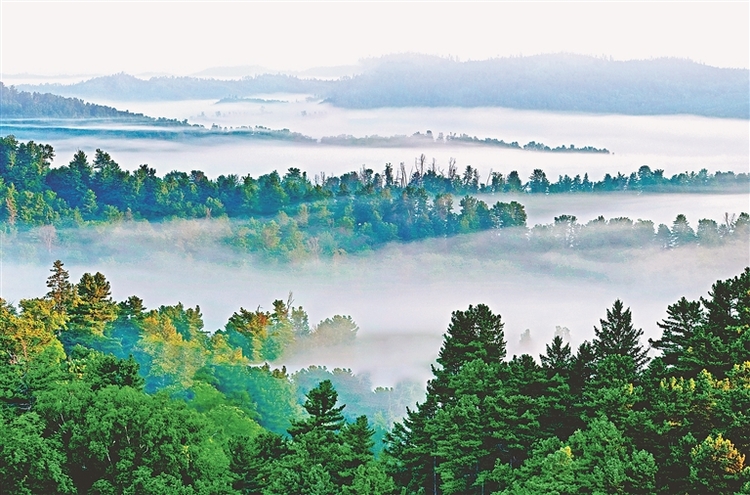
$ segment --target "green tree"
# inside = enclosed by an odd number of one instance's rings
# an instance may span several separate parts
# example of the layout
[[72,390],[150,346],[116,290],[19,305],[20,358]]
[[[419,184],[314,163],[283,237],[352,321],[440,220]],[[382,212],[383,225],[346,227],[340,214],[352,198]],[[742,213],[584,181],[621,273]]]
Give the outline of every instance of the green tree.
[[732,493],[739,492],[743,484],[750,479],[750,468],[745,467],[745,456],[738,451],[729,439],[724,439],[720,433],[715,438],[710,435],[702,442],[694,447],[690,453],[690,479],[694,493]]
[[76,293],[74,286],[69,281],[69,272],[63,268],[64,264],[60,260],[56,260],[53,264],[53,268],[50,270],[53,274],[48,277],[46,285],[50,289],[46,296],[54,302],[54,310],[60,313],[66,313],[72,306],[75,301]]
[[325,380],[316,387],[308,392],[306,401],[303,406],[309,416],[307,419],[300,421],[293,421],[292,426],[289,431],[293,438],[313,430],[322,430],[332,432],[340,430],[344,423],[344,419],[341,413],[346,405],[336,406],[338,395],[330,380]]
[[117,307],[111,298],[111,289],[110,284],[102,273],[98,272],[96,274],[84,273],[76,286],[77,300],[70,312],[71,316],[71,322],[77,330],[87,332],[94,335],[102,335],[106,324],[115,320],[117,315]]
[[29,412],[6,422],[0,414],[0,494],[40,494],[44,493],[67,494],[74,494],[76,491],[72,481],[64,470],[65,458],[61,446],[57,441],[44,435],[45,423],[35,412]]
[[540,361],[543,367],[553,373],[558,373],[566,377],[570,372],[573,362],[573,358],[570,345],[564,342],[562,337],[558,335],[553,338],[552,344],[546,344],[546,354],[540,356]]
[[617,299],[614,303],[611,310],[607,309],[607,319],[600,319],[600,328],[594,326],[595,338],[592,343],[597,358],[601,360],[613,355],[628,356],[632,358],[636,369],[640,369],[647,361],[647,350],[640,345],[640,339],[643,334],[642,329],[635,329],[632,324],[632,315],[629,308],[625,308],[621,300]]

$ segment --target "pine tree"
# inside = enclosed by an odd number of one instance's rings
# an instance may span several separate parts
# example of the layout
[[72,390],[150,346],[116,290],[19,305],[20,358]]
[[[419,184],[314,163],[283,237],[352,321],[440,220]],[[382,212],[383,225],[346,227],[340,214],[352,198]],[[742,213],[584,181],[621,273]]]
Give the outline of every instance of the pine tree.
[[63,268],[64,264],[60,260],[56,260],[53,264],[52,273],[47,280],[46,285],[50,290],[45,297],[54,301],[54,310],[61,313],[66,312],[75,299],[75,293],[73,285],[69,281],[69,272]]
[[102,273],[97,272],[94,276],[85,272],[76,288],[78,297],[75,305],[71,310],[72,316],[71,321],[82,329],[87,329],[90,333],[101,335],[107,323],[115,320],[117,315],[117,305],[112,301],[110,285]]
[[605,320],[600,319],[601,328],[594,327],[595,337],[593,344],[595,354],[598,360],[614,355],[629,356],[633,359],[636,369],[640,369],[647,361],[647,351],[640,345],[639,340],[643,333],[642,329],[635,329],[632,324],[632,315],[629,308],[625,308],[621,300],[617,299],[614,303],[612,309],[607,311],[607,316]]
[[569,344],[564,344],[563,338],[558,335],[553,338],[552,344],[546,344],[546,354],[540,356],[540,361],[543,367],[553,373],[558,373],[565,376],[569,373],[573,362],[573,358]]
[[338,399],[338,394],[334,388],[330,380],[323,380],[319,385],[308,392],[306,401],[303,406],[311,417],[301,421],[294,421],[289,429],[290,434],[293,438],[316,429],[320,429],[328,431],[339,431],[344,424],[344,418],[341,413],[345,405],[336,407],[336,403]]
[[454,311],[437,361],[442,367],[442,374],[456,374],[464,364],[476,359],[480,359],[486,363],[496,363],[502,361],[506,355],[506,345],[501,317],[492,313],[488,306],[480,304],[475,307],[470,305],[466,311]]
[[705,318],[699,301],[688,301],[684,296],[676,303],[668,306],[667,311],[668,317],[657,324],[663,331],[662,338],[655,340],[648,339],[651,346],[663,352],[662,358],[665,364],[673,366],[677,364],[680,358],[688,348],[698,326],[702,324]]
[[[501,380],[509,376],[508,365],[503,360],[506,355],[506,344],[500,315],[495,315],[485,304],[454,312],[437,360],[440,367],[433,367],[434,378],[428,384],[425,402],[417,405],[417,410],[408,410],[403,423],[397,423],[386,437],[389,474],[410,493],[422,492],[427,493],[481,493],[483,489],[491,490],[483,481],[500,455],[513,454],[517,442],[514,430],[522,429],[530,418],[519,419],[515,413],[526,396],[508,401],[495,398],[504,395],[500,390]],[[504,450],[498,450],[499,442]]]
[[354,479],[357,468],[374,460],[372,449],[374,443],[372,439],[375,432],[370,426],[368,422],[367,417],[363,415],[356,418],[355,422],[346,424],[342,429],[340,434],[340,438],[342,445],[342,469],[340,473],[345,484],[350,485]]
[[668,318],[657,324],[664,330],[661,338],[651,342],[654,348],[664,351],[663,359],[666,365],[672,366],[684,376],[694,376],[704,369],[721,378],[735,364],[750,360],[750,278],[750,268],[746,268],[740,276],[714,283],[708,298],[702,298],[698,301],[689,301],[683,297],[676,303],[667,308]]
[[679,214],[673,223],[671,231],[670,242],[671,246],[676,247],[692,243],[697,240],[694,230],[690,226],[684,214]]

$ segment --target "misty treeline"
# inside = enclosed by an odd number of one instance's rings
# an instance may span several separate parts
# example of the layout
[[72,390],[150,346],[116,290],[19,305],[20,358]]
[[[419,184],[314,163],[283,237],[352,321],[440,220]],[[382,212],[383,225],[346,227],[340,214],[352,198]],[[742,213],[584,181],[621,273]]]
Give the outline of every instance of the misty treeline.
[[665,58],[650,60],[617,61],[569,54],[553,54],[462,62],[438,57],[406,54],[388,56],[364,61],[362,73],[332,81],[299,78],[281,74],[268,74],[234,80],[223,80],[188,77],[153,77],[146,81],[126,74],[99,77],[73,84],[19,85],[21,89],[92,99],[142,100],[222,99],[231,96],[244,97],[272,93],[302,93],[315,95],[339,107],[353,108],[404,107],[503,107],[525,109],[645,115],[670,114],[689,114],[748,119],[747,69],[716,68],[687,60]]
[[452,143],[489,146],[510,149],[547,152],[588,153],[610,154],[606,148],[596,148],[592,146],[576,147],[573,143],[569,146],[563,145],[552,148],[540,142],[531,141],[522,146],[517,141],[507,142],[501,139],[487,137],[482,139],[464,134],[450,133],[444,134],[440,131],[436,137],[431,131],[427,130],[425,134],[417,132],[410,136],[400,135],[384,137],[385,136],[371,135],[360,138],[349,135],[327,136],[321,137],[320,143],[325,144],[345,146],[367,146],[371,147],[386,146],[427,146],[444,143]]
[[[3,119],[8,120],[0,124],[2,130],[9,133],[27,131],[43,124],[45,135],[80,136],[92,135],[138,139],[184,139],[229,136],[245,139],[269,140],[313,144],[344,146],[382,146],[386,147],[435,145],[443,143],[454,143],[490,146],[511,149],[549,152],[600,153],[609,154],[609,150],[587,146],[563,145],[552,148],[542,143],[531,141],[522,147],[517,141],[507,142],[493,138],[481,139],[464,134],[451,133],[434,136],[429,130],[424,134],[417,132],[410,136],[400,135],[385,137],[375,135],[358,138],[350,135],[324,136],[320,140],[286,129],[271,129],[264,126],[236,126],[224,127],[214,124],[210,128],[173,119],[154,118],[109,107],[85,102],[76,98],[68,98],[49,93],[19,91],[13,86],[7,87],[0,81],[0,104],[3,109]],[[70,127],[67,119],[75,119],[80,122],[128,123],[133,127],[115,129],[103,127]],[[223,103],[229,101],[249,101],[261,103],[284,103],[278,100],[228,98],[216,103]],[[48,119],[63,119],[63,125],[58,121]]]
[[18,89],[26,91],[51,93],[64,96],[92,99],[102,98],[107,100],[130,101],[172,101],[202,99],[222,99],[232,97],[236,98],[271,93],[324,94],[325,90],[333,82],[313,79],[303,79],[281,74],[267,74],[243,78],[239,80],[225,80],[190,77],[152,77],[146,80],[124,73],[119,73],[108,76],[98,77],[66,86],[58,83],[34,85],[19,84]]
[[[0,305],[0,489],[3,493],[86,494],[407,494],[750,493],[750,470],[744,462],[750,449],[750,283],[750,267],[734,278],[715,282],[707,296],[694,301],[683,298],[668,307],[660,338],[642,342],[643,330],[633,327],[631,310],[617,299],[594,327],[594,338],[574,349],[558,334],[538,359],[526,354],[508,358],[502,319],[483,303],[453,314],[423,399],[385,434],[382,444],[375,436],[392,401],[398,400],[396,389],[366,390],[349,371],[310,367],[290,376],[285,370],[257,364],[256,358],[276,354],[288,338],[311,339],[301,310],[288,301],[275,300],[272,311],[236,311],[223,330],[210,335],[202,331],[199,310],[168,305],[149,311],[135,295],[117,304],[109,297],[109,285],[102,274],[85,274],[74,285],[61,262],[54,263],[44,296]],[[340,326],[334,333],[350,340],[357,328],[349,318],[339,316],[317,326]]]
[[[720,224],[711,219],[700,219],[695,230],[684,215],[678,215],[672,226],[627,218],[597,219],[581,225],[573,215],[559,215],[553,224],[526,228],[526,210],[518,201],[497,201],[492,207],[472,194],[547,194],[569,192],[651,191],[718,190],[747,185],[747,174],[698,172],[665,178],[662,171],[643,166],[631,176],[607,174],[601,182],[590,182],[587,176],[563,177],[551,184],[542,170],[536,169],[525,183],[515,170],[506,175],[491,171],[485,183],[480,181],[479,171],[470,165],[461,173],[453,159],[445,172],[421,155],[412,167],[387,165],[382,173],[366,168],[338,176],[316,175],[311,181],[306,172],[291,167],[283,177],[276,171],[258,177],[229,175],[211,179],[202,172],[171,172],[161,177],[145,164],[134,171],[123,170],[108,153],[97,149],[92,162],[83,151],[78,151],[68,165],[51,169],[54,150],[50,145],[19,142],[12,136],[0,139],[0,219],[11,244],[31,256],[37,243],[50,254],[54,246],[76,243],[76,236],[65,235],[66,228],[94,225],[196,218],[235,218],[218,237],[210,239],[243,251],[285,261],[325,258],[370,250],[391,241],[407,241],[499,229],[519,248],[539,250],[612,246],[672,248],[688,244],[712,246],[747,235],[748,214],[728,215]],[[460,210],[455,212],[453,194],[462,196],[458,203]],[[36,226],[31,237],[18,234]]]

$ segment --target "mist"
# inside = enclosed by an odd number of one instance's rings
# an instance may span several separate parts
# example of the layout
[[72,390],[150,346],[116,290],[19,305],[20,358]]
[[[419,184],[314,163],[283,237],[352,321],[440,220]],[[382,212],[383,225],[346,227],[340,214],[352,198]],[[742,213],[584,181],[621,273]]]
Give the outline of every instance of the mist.
[[455,132],[483,138],[488,137],[522,143],[537,141],[552,147],[571,144],[609,149],[613,154],[583,153],[549,153],[446,142],[422,146],[396,147],[340,146],[246,139],[219,135],[197,139],[121,139],[99,135],[61,136],[38,126],[14,131],[18,139],[52,144],[56,151],[55,166],[65,165],[79,148],[91,155],[97,147],[105,150],[124,168],[132,170],[145,163],[162,174],[175,170],[184,171],[201,170],[213,177],[223,174],[260,175],[276,170],[282,172],[293,166],[305,171],[312,177],[315,173],[340,174],[366,167],[382,172],[386,162],[398,166],[403,161],[409,171],[417,157],[424,153],[429,164],[434,159],[438,169],[447,170],[449,159],[454,158],[460,171],[468,165],[478,168],[483,182],[491,171],[507,173],[514,169],[527,178],[535,168],[542,168],[551,180],[562,174],[589,174],[590,180],[599,180],[607,173],[632,173],[642,165],[665,170],[666,176],[687,171],[748,171],[750,121],[686,116],[624,116],[571,114],[486,108],[466,109],[406,109],[342,110],[323,104],[303,101],[277,104],[231,103],[218,105],[208,101],[196,101],[122,106],[110,101],[100,102],[119,108],[211,126],[233,127],[262,125],[274,129],[286,128],[315,138],[345,134],[361,137],[378,134],[382,136],[405,135],[431,130],[433,134]]
[[[517,249],[518,244],[502,232],[495,231],[408,243],[392,243],[372,253],[297,263],[274,262],[234,250],[222,242],[230,227],[228,220],[195,220],[150,224],[140,222],[59,232],[49,249],[38,239],[39,233],[31,230],[15,240],[5,237],[2,296],[11,301],[43,295],[52,260],[62,258],[75,281],[85,272],[103,272],[111,283],[113,298],[123,300],[132,294],[143,298],[148,309],[180,302],[189,307],[200,306],[207,332],[222,328],[231,314],[241,307],[271,309],[273,299],[286,299],[292,291],[294,304],[304,306],[312,324],[336,314],[351,315],[360,328],[356,343],[292,355],[277,363],[293,370],[314,364],[350,368],[356,373],[369,375],[374,386],[389,386],[406,379],[423,382],[430,377],[430,363],[434,362],[453,310],[465,310],[469,304],[484,303],[503,317],[509,354],[541,354],[558,326],[569,328],[571,346],[593,337],[593,329],[618,297],[631,307],[635,325],[644,329],[645,338],[660,336],[656,322],[665,317],[666,306],[684,296],[692,300],[706,294],[714,281],[737,275],[750,261],[750,240],[741,238],[713,248],[688,246],[667,250],[654,248],[527,251]],[[521,336],[528,328],[531,339],[521,343]]]
[[[405,244],[394,243],[372,252],[341,258],[291,264],[269,261],[232,249],[223,240],[232,228],[229,220],[121,224],[57,232],[55,241],[47,247],[36,230],[26,234],[25,252],[6,244],[1,295],[11,301],[46,294],[45,281],[53,260],[62,259],[76,281],[83,272],[103,272],[111,282],[115,300],[138,294],[149,308],[178,303],[201,307],[207,332],[222,328],[231,314],[241,307],[270,309],[274,299],[286,299],[289,293],[308,311],[311,324],[336,314],[351,315],[361,328],[355,345],[320,349],[287,357],[284,363],[292,370],[312,364],[345,367],[370,376],[374,385],[392,385],[403,379],[427,380],[452,312],[472,304],[485,303],[503,316],[509,353],[541,354],[558,326],[569,328],[572,346],[592,337],[594,328],[617,297],[632,308],[635,326],[643,328],[646,338],[660,335],[656,322],[664,317],[666,307],[683,296],[694,299],[706,294],[714,281],[733,276],[750,264],[748,239],[713,248],[698,247],[521,252],[496,231]],[[605,147],[614,154],[548,153],[446,143],[417,147],[368,147],[257,141],[226,137],[181,140],[104,138],[96,135],[73,137],[46,136],[44,128],[28,129],[16,137],[54,145],[56,166],[65,165],[79,148],[91,155],[97,147],[107,151],[123,168],[132,170],[145,163],[159,172],[202,170],[212,177],[222,174],[259,175],[296,166],[309,174],[342,174],[365,166],[381,172],[385,164],[404,162],[408,171],[420,153],[444,171],[453,157],[461,171],[467,164],[479,169],[483,182],[491,170],[506,174],[515,169],[523,179],[540,167],[552,181],[559,175],[589,174],[590,180],[599,180],[606,174],[631,173],[644,164],[665,170],[665,175],[697,170],[748,172],[749,121],[688,116],[633,116],[576,114],[494,108],[342,109],[299,95],[260,94],[256,97],[283,103],[239,102],[217,104],[215,100],[168,102],[133,102],[97,101],[123,110],[223,127],[263,125],[275,129],[286,128],[316,138],[340,135],[410,135],[417,131],[454,132],[520,142],[537,141],[552,146],[567,145]],[[556,215],[570,214],[583,223],[599,216],[650,220],[671,225],[678,213],[686,214],[693,228],[702,217],[722,222],[725,215],[748,210],[747,191],[725,194],[685,194],[479,195],[488,202],[517,200],[525,205],[530,225],[551,223]],[[520,341],[527,328],[531,339]]]

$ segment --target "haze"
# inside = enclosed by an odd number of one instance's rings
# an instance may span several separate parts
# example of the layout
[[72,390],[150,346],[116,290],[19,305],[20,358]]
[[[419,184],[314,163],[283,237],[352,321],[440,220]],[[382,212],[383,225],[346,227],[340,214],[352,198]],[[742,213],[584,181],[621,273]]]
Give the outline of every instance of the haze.
[[[375,253],[300,264],[269,263],[229,248],[222,240],[228,226],[226,222],[200,220],[148,225],[139,223],[87,229],[66,233],[62,231],[48,252],[39,241],[36,254],[27,248],[19,252],[6,237],[3,296],[12,302],[46,293],[44,284],[53,259],[64,259],[75,281],[85,271],[101,271],[111,280],[114,298],[122,300],[136,293],[149,308],[178,303],[201,307],[208,332],[222,327],[238,307],[269,309],[274,299],[285,299],[291,290],[296,303],[309,311],[311,324],[336,314],[351,315],[361,328],[357,346],[318,351],[284,361],[291,369],[314,364],[348,367],[371,375],[375,385],[392,385],[400,379],[426,379],[453,310],[466,308],[470,304],[485,303],[503,315],[510,352],[540,354],[552,337],[556,326],[569,327],[573,345],[593,337],[593,327],[618,297],[633,309],[635,325],[643,328],[647,338],[660,335],[656,323],[665,317],[666,306],[683,296],[695,299],[706,293],[715,280],[736,275],[748,264],[748,239],[713,248],[687,247],[672,250],[611,248],[577,251],[519,252],[502,233],[492,232],[404,244],[394,243]],[[522,331],[530,329],[533,342],[523,347],[519,341]],[[591,217],[602,206],[589,203]],[[37,233],[23,234],[33,244]],[[568,211],[561,197],[558,211]]]
[[[2,80],[9,74],[105,74],[123,71],[138,74],[191,74],[211,67],[252,65],[277,70],[301,70],[318,66],[353,65],[360,59],[400,52],[414,52],[471,59],[564,52],[611,57],[622,60],[677,56],[720,67],[748,68],[749,10],[747,2],[705,3],[684,2],[524,3],[328,3],[160,2],[49,2],[41,3],[3,1],[1,14]],[[34,36],[28,36],[31,18]]]

